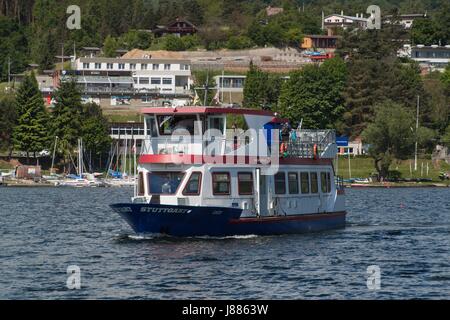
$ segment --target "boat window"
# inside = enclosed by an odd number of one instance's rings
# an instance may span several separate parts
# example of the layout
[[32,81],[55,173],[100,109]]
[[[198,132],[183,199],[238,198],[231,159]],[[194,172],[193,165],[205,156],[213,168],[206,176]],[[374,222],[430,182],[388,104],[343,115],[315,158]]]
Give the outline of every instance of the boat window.
[[144,182],[144,177],[143,172],[139,172],[138,179],[138,196],[143,196],[145,195]]
[[253,176],[251,172],[247,172],[249,173],[238,173],[238,191],[239,195],[252,195],[253,193]]
[[185,195],[198,195],[200,194],[201,184],[201,180],[202,174],[199,172],[193,172],[190,177],[188,182],[187,182],[186,186],[183,191],[184,196]]
[[289,194],[298,194],[299,192],[298,179],[298,175],[297,173],[289,172],[288,175],[288,180]]
[[175,194],[183,178],[184,173],[180,172],[153,172],[148,174],[149,184],[149,194]]
[[311,187],[311,193],[315,194],[318,193],[318,177],[317,172],[312,172],[310,173]]
[[189,132],[190,135],[194,135],[195,131],[195,123],[197,120],[197,115],[175,115],[177,116],[169,115],[157,116],[160,135],[171,135],[177,130],[183,130]]
[[157,137],[158,136],[155,121],[155,119],[151,117],[147,117],[146,119],[147,133],[145,133],[149,136],[153,137]]
[[220,131],[223,135],[224,131],[224,118],[222,117],[209,117],[209,130],[215,129]]
[[275,194],[285,194],[286,192],[286,187],[285,174],[284,172],[280,172],[275,175]]
[[327,177],[326,172],[321,172],[321,192],[323,193],[327,193]]
[[328,171],[327,173],[327,192],[330,193],[331,193],[331,175]]
[[307,172],[301,172],[301,193],[304,194],[309,194],[310,190],[309,185],[309,173]]
[[213,194],[216,195],[230,195],[231,191],[231,181],[230,174],[226,172],[226,173],[220,172],[222,173],[217,172],[213,173],[212,172],[213,190]]

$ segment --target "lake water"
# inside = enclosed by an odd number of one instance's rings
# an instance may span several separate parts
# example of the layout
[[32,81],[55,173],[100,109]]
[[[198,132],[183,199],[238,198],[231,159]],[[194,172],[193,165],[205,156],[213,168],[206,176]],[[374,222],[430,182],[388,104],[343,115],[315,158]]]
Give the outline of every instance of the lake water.
[[[110,203],[128,201],[133,190],[126,188],[88,188],[84,189],[54,188],[0,188],[0,299],[233,299],[403,299],[420,298],[431,299],[450,298],[450,189],[376,189],[347,190],[348,224],[347,229],[315,234],[266,237],[255,236],[219,239],[176,239],[168,237],[137,237],[124,221],[107,207]],[[81,271],[81,290],[68,290],[66,285],[68,265],[78,265]],[[380,290],[369,290],[367,286],[367,266],[379,265],[381,273]]]

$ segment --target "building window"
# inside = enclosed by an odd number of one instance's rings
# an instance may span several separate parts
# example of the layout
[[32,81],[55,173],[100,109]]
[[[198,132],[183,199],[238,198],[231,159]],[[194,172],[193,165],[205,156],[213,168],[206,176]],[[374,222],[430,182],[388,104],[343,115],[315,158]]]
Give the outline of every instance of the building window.
[[148,66],[148,64],[141,64],[141,70],[147,70]]
[[312,172],[310,173],[311,187],[311,193],[316,194],[318,193],[318,176],[316,172]]
[[113,70],[113,63],[107,63],[107,69],[111,70],[112,68]]
[[95,63],[95,69],[101,69],[101,63]]
[[171,69],[171,65],[169,64],[164,64],[164,70],[170,70]]
[[124,70],[125,68],[125,64],[121,63],[118,64],[118,69],[120,70]]
[[150,103],[152,101],[151,97],[147,96],[142,96],[141,98],[141,102],[144,103]]
[[287,193],[286,192],[286,187],[285,174],[284,172],[280,172],[275,175],[275,194],[279,194],[278,195]]
[[159,70],[159,64],[153,64],[153,70]]
[[139,84],[149,84],[150,81],[148,77],[140,77],[139,80]]
[[151,84],[160,85],[161,83],[161,78],[151,78]]
[[171,85],[172,83],[172,79],[170,78],[163,78],[162,81],[163,84],[166,85]]
[[180,184],[183,179],[184,173],[180,172],[153,172],[148,174],[150,194],[175,194]]
[[183,191],[183,195],[200,195],[201,184],[201,180],[202,174],[199,172],[193,172],[190,177]]
[[310,189],[309,186],[309,173],[307,172],[301,172],[300,177],[301,175],[301,193],[304,194],[309,194]]
[[90,63],[83,63],[83,69],[89,69],[90,67]]
[[219,173],[215,172],[217,173],[212,173],[213,189],[213,194],[216,195],[230,195],[231,193],[231,183],[230,174],[226,172],[227,173]]
[[251,172],[245,173],[238,173],[238,191],[239,195],[252,195],[253,193],[253,176]]
[[134,84],[138,84],[138,78],[133,78]]
[[130,63],[130,70],[136,70],[136,64],[132,63]]
[[290,172],[289,174],[288,172],[288,182],[289,194],[297,194],[299,193],[298,180],[298,175],[299,174]]
[[181,64],[180,67],[181,70],[189,70],[189,65],[183,64]]

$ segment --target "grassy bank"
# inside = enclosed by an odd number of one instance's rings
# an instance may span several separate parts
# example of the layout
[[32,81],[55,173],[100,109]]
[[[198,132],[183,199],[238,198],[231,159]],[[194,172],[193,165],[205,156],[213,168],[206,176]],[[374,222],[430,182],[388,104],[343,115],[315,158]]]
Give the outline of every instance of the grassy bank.
[[[438,177],[441,171],[450,171],[450,165],[443,162],[436,166],[435,167],[430,159],[420,158],[422,159],[418,159],[418,170],[414,171],[414,159],[396,161],[392,164],[390,169],[399,171],[402,178],[429,178],[434,180],[432,181],[440,181]],[[350,157],[350,166],[351,178],[368,178],[372,173],[376,172],[373,159],[368,157]],[[340,156],[337,162],[337,174],[346,179],[350,178],[349,171],[349,161],[347,156]],[[410,165],[411,163],[412,173],[410,170]],[[427,163],[428,165],[428,175],[427,172]],[[423,165],[423,172],[422,169],[422,163]]]

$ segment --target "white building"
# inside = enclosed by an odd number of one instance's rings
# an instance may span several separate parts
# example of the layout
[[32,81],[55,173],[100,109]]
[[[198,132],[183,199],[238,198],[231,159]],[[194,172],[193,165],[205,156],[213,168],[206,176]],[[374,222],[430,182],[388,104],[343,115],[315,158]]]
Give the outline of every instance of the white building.
[[405,14],[399,15],[396,17],[396,21],[391,21],[394,19],[392,15],[387,15],[384,20],[384,23],[388,24],[395,23],[402,26],[405,29],[411,29],[415,20],[428,18],[427,17],[427,13],[423,13],[425,14]]
[[190,90],[191,80],[190,60],[166,59],[131,59],[113,58],[91,57],[78,58],[75,62],[74,69],[82,76],[84,72],[88,72],[92,77],[97,71],[99,75],[110,72],[113,74],[118,72],[131,75],[134,83],[133,88],[137,91],[155,91],[164,94],[184,94]]
[[422,45],[418,45],[411,48],[411,59],[417,61],[422,68],[426,68],[430,71],[438,70],[436,71],[443,71],[450,62],[450,45],[442,46],[435,45],[427,46]]
[[323,18],[323,27],[328,30],[328,35],[332,35],[335,33],[335,29],[340,28],[345,29],[349,28],[362,29],[367,29],[368,22],[368,18],[365,18],[363,14],[358,14],[355,16],[348,16],[343,14],[343,12],[340,14],[334,14],[327,16]]

